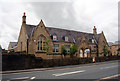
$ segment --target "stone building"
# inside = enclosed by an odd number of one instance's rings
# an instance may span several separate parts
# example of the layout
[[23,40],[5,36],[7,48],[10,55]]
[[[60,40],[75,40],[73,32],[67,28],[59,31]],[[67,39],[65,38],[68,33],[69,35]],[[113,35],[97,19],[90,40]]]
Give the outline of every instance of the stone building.
[[120,53],[120,51],[117,50],[120,49],[120,41],[116,41],[115,43],[110,42],[108,43],[109,45],[109,50],[111,51],[112,55],[119,55]]
[[10,42],[8,48],[8,52],[12,51],[10,50],[15,50],[15,49],[17,46],[17,42]]
[[[106,39],[103,32],[97,34],[97,30],[95,26],[94,25],[93,32],[93,33],[80,32],[76,31],[63,29],[50,27],[45,26],[44,21],[43,23],[42,19],[38,25],[32,25],[26,24],[26,17],[25,12],[22,18],[22,24],[18,40],[17,47],[15,50],[17,52],[26,52],[28,54],[33,54],[37,57],[41,57],[45,59],[52,58],[60,58],[61,56],[61,47],[64,46],[66,47],[68,55],[67,55],[69,58],[69,49],[73,44],[77,44],[78,46],[78,50],[76,54],[74,54],[78,57],[85,57],[100,56],[102,55],[103,47],[104,45],[108,46]],[[49,45],[50,49],[49,52],[44,51],[43,49],[45,45],[44,46],[44,41],[46,41],[49,40]]]

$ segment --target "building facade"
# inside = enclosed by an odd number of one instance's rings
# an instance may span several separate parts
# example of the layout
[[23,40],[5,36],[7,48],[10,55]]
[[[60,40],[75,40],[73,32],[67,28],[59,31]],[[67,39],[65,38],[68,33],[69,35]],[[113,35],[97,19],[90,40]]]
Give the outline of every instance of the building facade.
[[17,45],[17,42],[10,42],[8,48],[8,52],[9,52],[16,49]]
[[[77,44],[78,46],[78,50],[75,55],[75,56],[80,57],[93,57],[100,56],[102,55],[103,47],[105,44],[108,48],[108,45],[105,37],[103,31],[101,33],[97,34],[97,30],[95,26],[94,25],[93,32],[93,33],[80,32],[76,31],[63,29],[50,27],[45,26],[44,21],[43,23],[42,19],[38,25],[32,25],[26,24],[26,17],[25,12],[22,18],[22,24],[18,40],[17,44],[17,48],[14,50],[17,52],[26,52],[28,54],[33,54],[37,57],[41,57],[45,59],[60,58],[61,58],[61,49],[62,45],[63,47],[64,45],[67,50],[67,54],[68,53],[67,57],[69,57],[69,49],[72,45]],[[45,46],[44,43],[45,41],[49,41],[49,48],[50,48],[49,52],[47,52],[43,50]]]
[[111,51],[112,55],[120,55],[120,41],[116,41],[115,43],[109,43],[109,50]]

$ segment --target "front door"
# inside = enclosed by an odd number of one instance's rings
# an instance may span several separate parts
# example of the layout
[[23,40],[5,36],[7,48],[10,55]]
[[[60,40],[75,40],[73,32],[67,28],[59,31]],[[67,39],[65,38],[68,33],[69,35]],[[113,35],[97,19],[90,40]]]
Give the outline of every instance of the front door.
[[80,57],[83,57],[83,52],[84,51],[80,50]]

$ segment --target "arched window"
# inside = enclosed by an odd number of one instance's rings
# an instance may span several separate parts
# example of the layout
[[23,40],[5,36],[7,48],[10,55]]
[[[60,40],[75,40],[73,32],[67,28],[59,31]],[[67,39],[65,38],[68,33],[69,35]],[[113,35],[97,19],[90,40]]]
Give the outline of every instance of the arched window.
[[41,35],[40,35],[37,40],[37,50],[43,50],[45,40],[46,40],[45,36]]
[[39,50],[39,42],[38,40],[37,46],[37,50]]

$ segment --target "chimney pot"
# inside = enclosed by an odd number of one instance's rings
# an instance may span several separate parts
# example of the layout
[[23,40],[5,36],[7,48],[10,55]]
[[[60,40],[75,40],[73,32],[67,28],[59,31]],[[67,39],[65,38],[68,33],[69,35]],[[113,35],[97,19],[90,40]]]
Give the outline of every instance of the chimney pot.
[[25,13],[24,11],[24,15],[25,17]]

